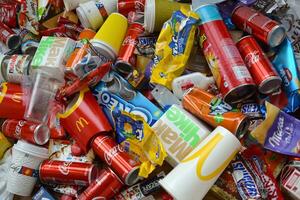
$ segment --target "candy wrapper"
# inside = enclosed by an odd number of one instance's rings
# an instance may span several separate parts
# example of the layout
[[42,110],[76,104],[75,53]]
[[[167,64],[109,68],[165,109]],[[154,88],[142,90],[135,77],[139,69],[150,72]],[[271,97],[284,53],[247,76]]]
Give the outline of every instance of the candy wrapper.
[[141,162],[139,176],[146,177],[154,170],[157,165],[161,166],[164,160],[167,155],[165,150],[162,144],[159,139],[156,135],[151,128],[141,116],[136,115],[124,112],[125,111],[114,110],[113,115],[115,120],[116,134],[117,142],[121,143],[126,151],[134,154]]
[[92,163],[95,157],[95,156],[92,150],[89,151],[86,155],[78,156],[72,155],[74,154],[72,151],[72,145],[70,141],[68,140],[50,140],[49,145],[49,151],[50,159],[54,160],[67,161],[75,162]]
[[198,20],[198,15],[191,11],[181,10],[173,13],[171,19],[166,22],[163,27],[156,44],[155,56],[154,61],[154,65],[151,77],[151,82],[163,85],[169,89],[172,89],[172,86],[171,86],[173,79],[181,75],[184,71],[184,67],[187,62],[193,46],[194,39],[196,27],[196,24]]
[[258,146],[251,146],[245,150],[242,154],[243,158],[250,164],[250,166],[260,177],[264,187],[267,192],[268,199],[273,199],[282,200],[284,199],[276,180],[273,175],[273,173],[271,169],[266,161],[264,156],[264,152],[261,150],[263,149]]
[[48,19],[58,14],[64,10],[64,4],[62,0],[38,0],[38,19],[39,21],[43,21]]
[[108,80],[103,80],[96,85],[92,91],[94,96],[97,98],[98,103],[104,107],[104,110],[109,118],[112,119],[111,112],[114,108],[118,108],[123,111],[123,110],[130,113],[137,115],[142,116],[149,125],[153,125],[162,115],[162,111],[145,97],[139,92],[134,90],[130,84],[126,80],[116,73],[111,73],[107,79]]
[[250,133],[260,144],[264,145],[264,148],[283,154],[292,156],[299,157],[300,147],[300,120],[297,119],[285,113],[275,106],[267,102],[266,107],[267,112],[266,115],[266,119],[255,129]]
[[18,21],[20,28],[25,28],[31,32],[37,35],[39,34],[38,32],[39,28],[38,15],[38,0],[24,0],[20,2],[21,9],[20,7],[20,12],[18,16]]

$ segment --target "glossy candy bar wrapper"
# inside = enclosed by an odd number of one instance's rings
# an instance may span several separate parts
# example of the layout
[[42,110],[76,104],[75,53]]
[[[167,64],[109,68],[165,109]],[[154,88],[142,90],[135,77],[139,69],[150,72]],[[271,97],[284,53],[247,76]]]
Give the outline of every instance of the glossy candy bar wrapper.
[[136,158],[141,161],[139,176],[147,178],[150,173],[155,169],[157,165],[162,165],[164,160],[167,155],[163,145],[158,137],[151,128],[145,121],[141,116],[135,115],[131,113],[127,113],[123,111],[115,110],[117,111],[113,111],[113,114],[115,122],[116,134],[117,142],[121,144],[127,152],[131,153]]
[[255,129],[250,134],[261,144],[265,146],[263,147],[272,151],[291,156],[299,157],[300,149],[300,120],[297,119],[282,111],[278,108],[270,103],[266,102],[266,119]]
[[95,157],[94,152],[91,150],[86,154],[78,156],[73,155],[72,148],[72,143],[68,140],[55,140],[51,139],[49,142],[49,158],[52,160],[69,161],[73,162],[92,163]]
[[171,86],[173,79],[181,75],[184,71],[184,67],[187,62],[192,49],[195,35],[196,25],[198,18],[197,14],[191,11],[182,10],[180,11],[175,11],[170,19],[164,25],[157,41],[155,53],[154,64],[150,81],[153,83],[160,84],[168,88],[168,89],[172,89],[172,86]]
[[124,111],[137,115],[142,116],[149,125],[153,125],[162,115],[162,111],[145,97],[139,92],[134,90],[130,84],[126,80],[116,73],[112,72],[109,77],[107,82],[102,81],[97,84],[92,91],[94,96],[96,97],[98,103],[104,107],[104,111],[112,122],[112,116],[111,112],[116,108],[122,111]]

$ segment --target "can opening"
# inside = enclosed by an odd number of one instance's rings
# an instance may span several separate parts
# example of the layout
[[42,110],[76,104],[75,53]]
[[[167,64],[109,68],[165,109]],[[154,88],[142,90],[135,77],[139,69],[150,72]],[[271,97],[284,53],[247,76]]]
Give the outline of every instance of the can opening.
[[41,124],[37,126],[34,132],[34,138],[35,142],[39,145],[43,145],[45,144],[49,141],[50,137],[50,131],[48,127],[48,126]]
[[256,91],[256,86],[254,85],[241,85],[237,87],[228,92],[224,97],[224,101],[229,104],[236,104],[241,102],[245,100],[246,99],[250,98]]
[[139,168],[138,166],[136,167],[130,171],[130,172],[125,179],[125,184],[130,186],[131,185],[135,184],[139,179],[139,175],[138,177],[139,172]]
[[236,133],[236,135],[239,139],[243,138],[243,137],[247,132],[250,125],[250,123],[249,118],[246,117],[240,124]]
[[130,74],[133,70],[133,68],[129,63],[122,61],[117,61],[117,63],[115,65],[115,70],[126,76]]
[[21,37],[17,35],[12,35],[8,40],[7,45],[9,49],[17,49],[21,44]]

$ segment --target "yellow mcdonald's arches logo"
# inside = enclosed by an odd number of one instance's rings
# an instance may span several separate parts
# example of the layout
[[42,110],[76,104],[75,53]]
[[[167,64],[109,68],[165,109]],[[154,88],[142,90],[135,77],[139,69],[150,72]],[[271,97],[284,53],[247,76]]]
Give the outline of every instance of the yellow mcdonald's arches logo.
[[7,91],[7,82],[5,82],[1,84],[0,87],[2,87],[2,91],[0,93],[0,102],[1,104]]
[[86,119],[85,119],[82,117],[80,117],[76,122],[76,127],[79,132],[81,132],[84,127],[89,124]]
[[238,149],[231,154],[224,162],[211,173],[207,175],[203,175],[202,173],[202,169],[205,163],[205,162],[213,150],[224,137],[222,134],[218,133],[205,145],[200,149],[192,155],[183,160],[182,163],[188,162],[190,161],[198,158],[198,160],[196,172],[199,179],[204,181],[208,181],[212,179],[222,172],[228,165],[230,162],[234,157],[238,151]]
[[23,93],[14,93],[12,96],[12,100],[17,103],[21,103],[22,99],[22,97]]

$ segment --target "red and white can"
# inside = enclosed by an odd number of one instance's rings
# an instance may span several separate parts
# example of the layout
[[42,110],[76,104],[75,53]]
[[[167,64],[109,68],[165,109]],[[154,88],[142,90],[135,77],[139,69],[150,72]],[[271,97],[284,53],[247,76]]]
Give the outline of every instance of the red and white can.
[[11,2],[0,2],[0,22],[1,22],[12,28],[16,28],[17,26],[17,11],[18,7],[17,3]]
[[131,12],[144,12],[145,2],[145,0],[118,0],[118,5],[117,3],[118,8],[118,12],[125,16],[129,16],[127,15]]
[[108,120],[98,104],[95,98],[89,90],[88,88],[80,91],[78,95],[70,102],[66,110],[63,114],[59,114],[60,121],[62,126],[74,139],[83,151],[87,153],[90,148],[90,143],[93,138],[98,135],[110,132],[112,128],[108,121]]
[[286,36],[286,32],[283,26],[282,26],[277,22],[260,13],[254,9],[246,6],[238,6],[237,8],[233,10],[232,14],[232,18],[231,18],[234,24],[240,29],[252,35],[256,38],[272,47],[276,47],[276,46],[280,45],[285,38]]
[[123,185],[123,183],[119,178],[111,169],[107,167],[107,168],[101,170],[99,175],[95,181],[89,185],[89,186],[78,198],[78,200],[88,200],[101,199],[106,200],[110,199],[116,195],[117,194],[118,194]]
[[48,142],[50,137],[50,133],[49,129],[46,125],[42,124],[38,124],[36,123],[23,120],[10,119],[6,119],[2,125],[2,132],[8,137],[10,137],[16,139],[22,139],[34,144],[40,145],[44,145]]
[[138,177],[140,163],[132,159],[130,155],[126,152],[124,150],[121,145],[117,144],[113,138],[108,136],[101,135],[101,136],[96,137],[92,144],[92,147],[96,155],[98,155],[102,160],[106,162],[107,165],[111,167],[122,180],[126,185],[132,185],[135,183],[139,180],[139,175]]
[[253,37],[249,35],[242,38],[237,42],[237,46],[241,54],[244,59],[245,63],[249,70],[255,82],[258,87],[259,92],[263,94],[269,94],[273,92],[278,90],[281,86],[281,78],[277,74],[272,64],[261,48]]
[[126,35],[119,52],[118,58],[115,65],[115,69],[119,72],[126,75],[130,74],[133,71],[135,64],[136,59],[134,53],[135,47],[136,49],[137,41],[138,37],[144,32],[144,28],[142,24],[138,23],[133,23],[132,25],[131,23],[127,31]]
[[0,85],[0,118],[9,119],[23,119],[26,107],[26,95],[23,93],[22,88],[20,85],[5,82]]
[[252,96],[255,92],[256,87],[252,78],[242,58],[223,21],[218,9],[215,5],[210,4],[199,7],[196,12],[201,18],[201,23],[199,27],[200,39],[200,45],[211,70],[217,85],[226,103],[233,104],[238,103]]
[[53,160],[46,160],[41,163],[39,170],[39,176],[40,180],[44,183],[75,185],[87,186],[93,182],[96,178],[97,176],[98,170],[93,164],[76,162],[72,162]]
[[21,39],[19,35],[18,35],[5,24],[1,22],[0,23],[0,41],[1,41],[10,49],[14,49],[18,48],[21,44]]

